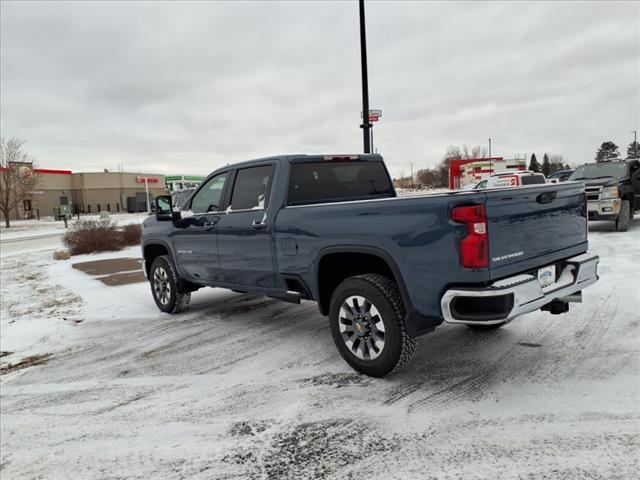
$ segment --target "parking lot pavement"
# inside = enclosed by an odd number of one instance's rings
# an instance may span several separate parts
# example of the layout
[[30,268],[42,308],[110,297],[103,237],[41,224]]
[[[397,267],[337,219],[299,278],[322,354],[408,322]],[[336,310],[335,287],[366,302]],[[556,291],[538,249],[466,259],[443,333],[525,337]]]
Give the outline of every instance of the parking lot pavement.
[[[2,478],[77,478],[248,479],[304,478],[341,479],[361,477],[387,479],[428,478],[501,478],[634,479],[639,469],[640,398],[639,365],[640,298],[638,294],[640,219],[625,233],[611,232],[609,223],[590,225],[591,250],[601,255],[600,281],[585,292],[583,304],[572,305],[569,315],[554,316],[544,312],[531,313],[492,333],[476,333],[462,326],[447,325],[420,339],[415,359],[405,371],[385,379],[372,379],[352,372],[336,353],[326,321],[309,301],[296,306],[263,297],[206,289],[195,293],[191,311],[177,316],[158,314],[145,282],[106,288],[100,281],[70,266],[78,259],[53,263],[48,251],[30,259],[30,271],[20,256],[3,257],[2,279],[3,351],[8,340],[26,351],[50,355],[37,364],[2,376],[1,448]],[[33,349],[19,324],[33,321],[44,332]],[[4,298],[19,298],[20,285],[42,290],[37,298],[24,297],[22,304]],[[134,249],[115,254],[84,257],[81,261],[134,257]],[[61,295],[79,301],[50,307],[45,306]],[[6,363],[18,352],[1,359]]]

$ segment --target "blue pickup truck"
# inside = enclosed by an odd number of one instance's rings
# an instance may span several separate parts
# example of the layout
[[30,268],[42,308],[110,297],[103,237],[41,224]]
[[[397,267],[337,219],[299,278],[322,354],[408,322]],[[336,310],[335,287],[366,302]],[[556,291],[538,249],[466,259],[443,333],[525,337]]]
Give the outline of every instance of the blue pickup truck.
[[316,301],[321,314],[329,317],[330,329],[339,353],[355,370],[373,376],[384,376],[408,364],[416,347],[416,339],[446,321],[485,331],[499,328],[520,315],[540,309],[556,314],[567,312],[571,301],[581,301],[581,290],[597,281],[598,256],[587,253],[587,210],[583,183],[576,182],[398,197],[381,155],[354,155],[287,155],[250,161],[223,167],[210,174],[179,211],[172,208],[170,195],[157,197],[155,216],[145,219],[142,238],[143,264],[155,303],[162,312],[176,313],[187,309],[192,291],[207,286],[261,294],[291,302]]

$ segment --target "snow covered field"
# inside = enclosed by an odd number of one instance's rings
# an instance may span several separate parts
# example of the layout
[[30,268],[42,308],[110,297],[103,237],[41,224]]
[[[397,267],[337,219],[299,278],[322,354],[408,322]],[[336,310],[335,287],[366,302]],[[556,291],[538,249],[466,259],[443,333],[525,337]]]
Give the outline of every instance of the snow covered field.
[[[26,256],[21,250],[3,251],[1,270],[1,351],[14,353],[2,357],[1,398],[1,474],[2,480],[42,478],[161,479],[260,479],[292,478],[348,479],[481,478],[635,479],[640,466],[640,336],[640,219],[636,219],[628,233],[613,232],[609,223],[590,224],[591,250],[601,255],[600,282],[586,290],[583,302],[561,317],[539,312],[526,315],[497,332],[478,334],[462,326],[445,325],[419,340],[419,349],[408,369],[387,379],[373,379],[354,373],[340,358],[332,342],[327,323],[313,303],[292,305],[261,297],[208,289],[194,293],[191,311],[176,317],[158,313],[145,282],[111,288],[70,266],[74,262],[104,258],[140,256],[138,248],[53,262],[51,242]],[[33,366],[18,369],[20,360]]]

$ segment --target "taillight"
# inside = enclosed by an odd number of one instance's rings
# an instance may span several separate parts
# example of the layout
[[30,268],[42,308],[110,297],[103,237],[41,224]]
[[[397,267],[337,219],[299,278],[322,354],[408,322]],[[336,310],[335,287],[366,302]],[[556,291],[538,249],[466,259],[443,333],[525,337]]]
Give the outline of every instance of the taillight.
[[451,217],[453,221],[465,224],[467,228],[467,235],[460,240],[460,261],[462,266],[466,268],[489,268],[489,244],[487,226],[486,210],[484,205],[476,205],[474,206],[465,206],[455,207],[452,211]]

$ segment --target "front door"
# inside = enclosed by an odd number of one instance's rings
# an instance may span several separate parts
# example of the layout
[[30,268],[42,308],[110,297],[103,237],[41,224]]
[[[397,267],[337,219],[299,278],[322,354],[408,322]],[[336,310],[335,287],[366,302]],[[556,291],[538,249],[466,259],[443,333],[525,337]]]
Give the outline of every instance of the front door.
[[226,284],[241,285],[265,288],[274,288],[275,282],[271,236],[273,225],[272,219],[266,217],[271,183],[275,165],[269,164],[239,169],[236,173],[229,206],[225,215],[222,215],[216,227],[220,265],[220,281]]
[[181,274],[187,279],[197,283],[210,284],[218,275],[219,268],[218,251],[216,236],[216,225],[225,213],[220,211],[223,207],[224,193],[230,173],[224,172],[211,178],[200,188],[192,198],[189,210],[182,213],[183,218],[176,222],[174,233],[175,249],[177,261]]

